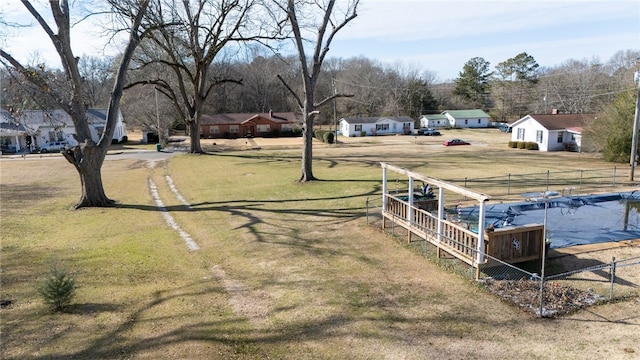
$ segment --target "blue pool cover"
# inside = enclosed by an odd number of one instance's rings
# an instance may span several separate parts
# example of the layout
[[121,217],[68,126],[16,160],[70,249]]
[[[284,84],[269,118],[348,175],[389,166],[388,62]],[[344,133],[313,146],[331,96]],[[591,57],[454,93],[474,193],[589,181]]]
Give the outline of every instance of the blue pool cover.
[[[569,196],[548,199],[547,220],[547,233],[552,242],[550,247],[559,248],[577,245],[607,242],[612,242],[640,238],[640,192],[629,192],[599,195]],[[515,203],[486,204],[485,213],[485,221],[487,226],[492,224],[497,228],[508,226],[518,226],[530,224],[543,224],[545,203],[541,201],[524,201]],[[478,206],[473,206],[454,211],[459,214],[461,221],[469,223],[470,228],[477,228]]]

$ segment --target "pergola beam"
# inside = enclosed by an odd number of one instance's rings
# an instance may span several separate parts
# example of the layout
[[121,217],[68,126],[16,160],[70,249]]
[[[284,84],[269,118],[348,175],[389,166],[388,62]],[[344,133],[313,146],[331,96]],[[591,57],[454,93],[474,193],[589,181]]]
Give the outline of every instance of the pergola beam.
[[484,194],[475,192],[463,187],[462,187],[427,176],[390,164],[381,161],[381,167],[407,176],[408,178],[416,179],[437,187],[449,190],[481,202],[485,202],[491,198]]

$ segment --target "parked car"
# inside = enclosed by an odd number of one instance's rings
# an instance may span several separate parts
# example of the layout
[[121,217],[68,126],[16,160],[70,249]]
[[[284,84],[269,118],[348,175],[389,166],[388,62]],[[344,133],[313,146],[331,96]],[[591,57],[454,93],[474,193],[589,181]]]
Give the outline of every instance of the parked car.
[[422,129],[418,129],[417,133],[418,135],[431,136],[438,136],[442,134],[437,130],[432,128],[420,128]]
[[500,131],[504,132],[508,132],[508,133],[512,132],[512,128],[509,125],[505,124],[500,124],[498,127]]
[[65,141],[51,141],[53,142],[48,142],[48,143],[39,147],[38,151],[41,153],[59,152],[68,147],[69,147],[68,143]]
[[446,146],[466,145],[470,145],[471,144],[467,142],[460,139],[450,139],[452,140],[447,140],[443,142],[443,145]]

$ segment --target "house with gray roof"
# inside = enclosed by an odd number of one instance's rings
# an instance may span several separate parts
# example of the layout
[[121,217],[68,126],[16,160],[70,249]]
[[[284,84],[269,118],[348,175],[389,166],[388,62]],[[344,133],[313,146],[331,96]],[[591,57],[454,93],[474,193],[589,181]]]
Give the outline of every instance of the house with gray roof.
[[343,118],[339,121],[339,130],[342,135],[348,137],[371,136],[382,135],[403,134],[412,135],[414,131],[415,120],[408,116],[392,116],[390,117],[365,117]]
[[[35,150],[53,142],[65,142],[72,146],[78,145],[73,135],[77,132],[71,118],[64,110],[59,109],[53,110],[25,110],[16,115],[3,112],[0,117],[1,126],[4,130],[0,136],[0,141],[7,150],[14,149],[18,152],[24,149]],[[88,109],[86,113],[92,139],[97,142],[102,135],[106,122],[107,109]],[[117,143],[126,141],[127,135],[125,124],[121,112],[119,112],[114,133],[112,140]],[[15,124],[12,129],[10,124]],[[11,127],[12,133],[8,132]]]
[[560,151],[567,150],[580,152],[582,147],[582,129],[587,123],[596,119],[595,114],[529,114],[511,124],[512,132],[512,141],[536,142],[540,151]]
[[483,111],[479,109],[473,109],[469,110],[446,110],[441,113],[448,118],[449,122],[448,126],[455,128],[484,128],[489,127],[489,115]]
[[449,119],[446,115],[442,114],[427,114],[421,116],[420,121],[420,128],[443,128],[449,126]]
[[0,110],[0,154],[5,153],[14,153],[19,152],[25,148],[21,143],[21,139],[24,139],[26,134],[26,130],[24,126],[14,120],[10,113],[5,110]]

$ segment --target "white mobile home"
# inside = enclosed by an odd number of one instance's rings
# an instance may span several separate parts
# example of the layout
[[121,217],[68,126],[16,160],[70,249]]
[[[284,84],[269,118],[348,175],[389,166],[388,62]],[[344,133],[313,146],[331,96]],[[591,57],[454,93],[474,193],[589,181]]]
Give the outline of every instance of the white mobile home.
[[444,115],[449,119],[449,126],[455,128],[484,128],[489,127],[489,115],[483,111],[479,109],[475,109],[471,110],[447,110],[442,113]]
[[400,134],[413,134],[415,120],[408,116],[400,116],[396,117],[372,117],[344,118],[339,121],[339,129],[341,134],[348,137],[369,136],[381,135]]
[[421,116],[420,121],[420,128],[441,128],[449,126],[449,119],[446,115],[442,114],[427,114]]

